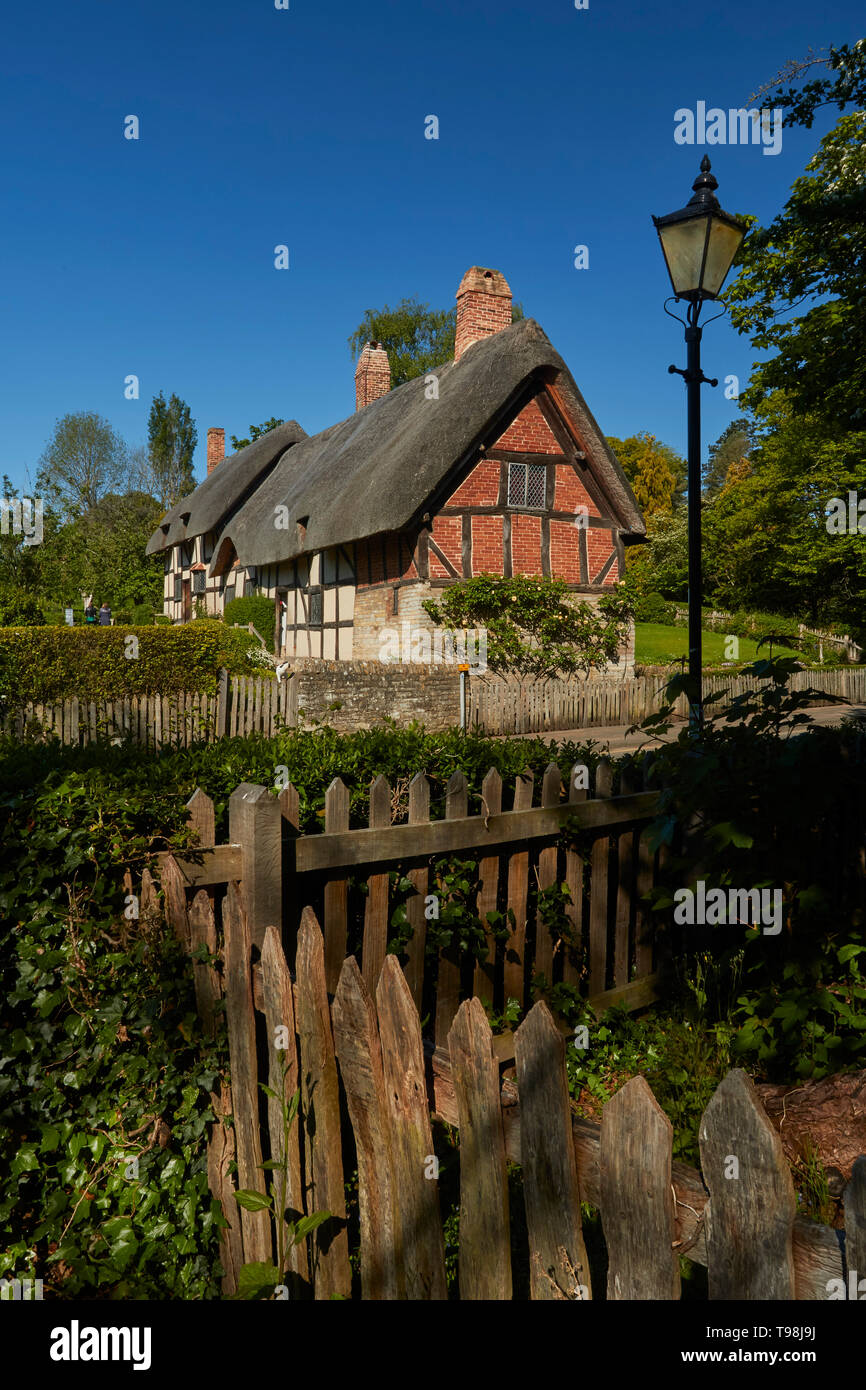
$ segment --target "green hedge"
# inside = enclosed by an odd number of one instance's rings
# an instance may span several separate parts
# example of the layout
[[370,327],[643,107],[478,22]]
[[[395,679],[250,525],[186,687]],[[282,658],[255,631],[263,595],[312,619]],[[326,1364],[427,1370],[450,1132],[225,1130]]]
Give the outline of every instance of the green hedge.
[[265,641],[271,647],[275,626],[275,601],[264,595],[252,595],[231,600],[225,605],[224,618],[226,625],[241,624],[245,626],[251,622]]
[[[249,674],[246,651],[258,642],[248,633],[227,630],[222,623],[211,620],[174,627],[152,626],[0,628],[0,698],[13,706],[27,701],[44,702],[65,698],[112,699],[141,694],[215,691],[221,666],[233,673]],[[137,657],[126,653],[136,650],[127,640],[131,636],[137,640]]]

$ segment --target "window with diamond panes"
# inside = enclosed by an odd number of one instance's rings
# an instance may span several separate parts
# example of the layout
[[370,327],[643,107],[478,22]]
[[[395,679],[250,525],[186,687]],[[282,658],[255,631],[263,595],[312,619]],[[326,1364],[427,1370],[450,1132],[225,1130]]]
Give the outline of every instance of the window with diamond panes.
[[203,570],[193,572],[192,592],[196,594],[204,594],[206,590],[206,574]]
[[508,505],[513,506],[543,509],[545,505],[546,479],[547,470],[545,464],[532,464],[510,463],[508,478]]
[[309,625],[313,627],[321,627],[323,620],[323,594],[321,590],[314,590],[309,592]]

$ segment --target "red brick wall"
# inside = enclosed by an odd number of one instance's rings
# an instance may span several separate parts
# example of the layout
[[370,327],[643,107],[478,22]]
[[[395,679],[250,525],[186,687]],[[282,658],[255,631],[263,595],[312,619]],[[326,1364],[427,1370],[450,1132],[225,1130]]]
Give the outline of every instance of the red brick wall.
[[[587,546],[589,565],[589,579],[590,583],[594,582],[600,570],[609,557],[613,549],[610,531],[590,527],[587,531]],[[615,561],[603,582],[605,586],[613,586],[620,577],[618,570],[618,561]]]
[[499,493],[500,467],[499,461],[485,459],[478,463],[466,479],[448,499],[446,505],[451,506],[468,506],[493,505],[497,504]]
[[504,571],[502,518],[498,516],[472,516],[472,568],[474,574],[484,573],[502,575]]
[[577,515],[579,508],[586,508],[589,516],[600,516],[599,509],[592,500],[573,468],[567,464],[557,464],[555,470],[555,493],[554,510],[567,512]]
[[521,412],[492,447],[519,452],[536,452],[552,454],[561,454],[562,450],[549,426],[544,418],[536,401],[532,400]]
[[[462,518],[443,517],[437,514],[433,520],[433,530],[432,537],[442,552],[448,559],[459,575],[462,571]],[[445,578],[451,576],[431,549],[429,556],[431,578]]]
[[579,532],[573,524],[552,520],[550,524],[550,556],[552,577],[576,584],[581,582],[580,569]]
[[513,515],[512,520],[512,565],[514,574],[542,575],[541,559],[541,516],[525,515]]
[[357,543],[355,549],[356,585],[358,589],[382,582],[417,577],[417,571],[412,556],[412,539],[404,536],[401,544],[399,538],[388,536],[384,543],[385,562],[383,567],[383,542],[381,538]]

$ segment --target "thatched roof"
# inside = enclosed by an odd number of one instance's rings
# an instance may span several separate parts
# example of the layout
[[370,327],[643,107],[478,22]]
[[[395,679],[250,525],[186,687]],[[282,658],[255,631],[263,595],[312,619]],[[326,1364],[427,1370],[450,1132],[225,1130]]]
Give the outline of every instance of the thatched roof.
[[296,421],[292,420],[274,428],[231,456],[222,460],[193,492],[172,507],[165,515],[148,543],[147,554],[158,553],[180,542],[217,529],[247,500],[256,484],[292,446],[307,438],[306,433]]
[[[223,527],[223,542],[230,539],[242,566],[260,566],[289,560],[300,555],[402,529],[417,520],[452,472],[483,444],[489,447],[508,425],[516,407],[534,383],[548,385],[581,438],[590,468],[610,498],[614,520],[625,536],[644,536],[645,525],[633,493],[564,362],[534,319],[525,319],[468,347],[458,362],[449,362],[436,369],[439,399],[428,399],[427,376],[415,378],[325,431],[292,445]],[[191,516],[185,536],[204,530],[198,497],[216,475],[250,452],[245,450],[218,468],[190,499]],[[208,513],[215,525],[216,508]]]

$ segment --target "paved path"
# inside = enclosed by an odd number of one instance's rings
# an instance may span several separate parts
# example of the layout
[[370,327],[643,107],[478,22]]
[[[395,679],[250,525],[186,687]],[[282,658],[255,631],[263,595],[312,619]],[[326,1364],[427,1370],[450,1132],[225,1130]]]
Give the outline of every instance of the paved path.
[[[529,739],[540,737],[546,741],[568,741],[579,743],[593,740],[613,755],[619,754],[657,745],[659,737],[650,737],[643,733],[627,734],[628,725],[615,726],[600,726],[567,730],[545,731],[541,734],[529,733],[514,736]],[[854,713],[866,720],[866,706],[831,705],[814,707],[805,711],[814,725],[830,726],[839,724],[844,715]],[[675,718],[665,740],[675,739],[688,722],[684,718]]]

